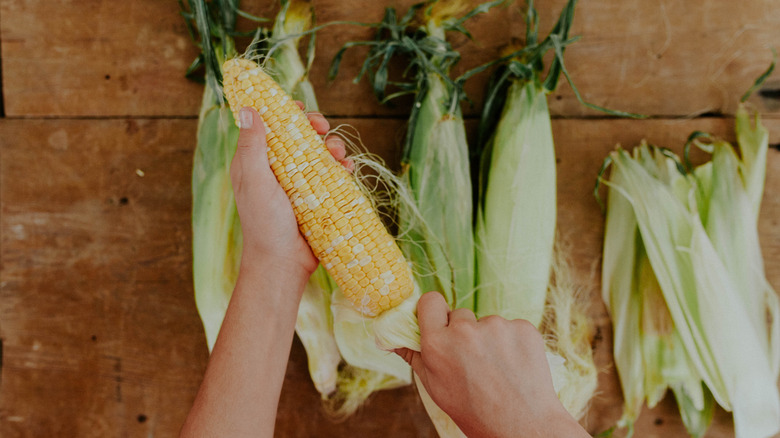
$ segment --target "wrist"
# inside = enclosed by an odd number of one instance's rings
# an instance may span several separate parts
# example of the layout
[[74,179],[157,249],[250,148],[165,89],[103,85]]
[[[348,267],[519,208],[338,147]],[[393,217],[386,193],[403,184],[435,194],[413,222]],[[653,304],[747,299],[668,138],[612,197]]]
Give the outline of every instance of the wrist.
[[253,255],[243,252],[236,287],[238,293],[256,295],[259,300],[271,306],[271,308],[284,309],[289,307],[297,310],[304,288],[310,276],[310,272],[302,266],[269,256],[261,256]]
[[253,243],[248,241],[248,239],[244,241],[241,253],[242,268],[244,264],[243,261],[247,260],[246,266],[250,268],[259,263],[272,267],[275,271],[280,271],[290,275],[309,277],[317,267],[318,262],[311,252],[311,251],[304,239],[300,237],[299,241],[293,242],[275,242],[272,244],[261,244],[257,242]]
[[583,437],[588,438],[590,436],[574,417],[572,417],[561,405],[560,409],[549,415],[549,418],[545,419],[543,427],[547,427],[550,428],[549,433],[547,433],[543,436],[566,438],[578,438]]
[[540,403],[538,409],[528,408],[501,413],[498,417],[493,417],[494,421],[482,425],[483,433],[474,432],[466,435],[477,437],[514,437],[518,436],[540,438],[590,438],[589,434],[571,415],[556,398],[557,403],[551,404]]
[[249,249],[245,247],[242,252],[239,275],[256,278],[258,277],[266,279],[282,279],[287,282],[297,283],[301,282],[305,283],[311,275],[313,269],[293,257],[289,257],[279,253],[278,250],[276,253],[254,249]]

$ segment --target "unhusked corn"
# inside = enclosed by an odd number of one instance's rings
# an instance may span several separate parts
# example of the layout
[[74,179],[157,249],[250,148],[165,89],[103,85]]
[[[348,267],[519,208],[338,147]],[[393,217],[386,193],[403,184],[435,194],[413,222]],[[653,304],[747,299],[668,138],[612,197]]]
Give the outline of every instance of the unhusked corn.
[[313,251],[353,305],[366,316],[375,316],[399,304],[413,292],[412,274],[402,253],[349,173],[331,155],[320,136],[314,130],[303,112],[278,84],[255,63],[244,59],[232,59],[223,64],[223,84],[224,92],[236,120],[241,107],[253,107],[260,113],[266,126],[269,162],[274,173],[291,201],[300,229]]

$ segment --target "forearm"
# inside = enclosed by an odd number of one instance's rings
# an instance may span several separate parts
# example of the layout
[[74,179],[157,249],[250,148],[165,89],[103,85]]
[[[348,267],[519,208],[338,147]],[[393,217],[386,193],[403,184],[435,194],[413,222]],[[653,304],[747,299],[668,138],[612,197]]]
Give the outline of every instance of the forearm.
[[300,296],[308,276],[304,273],[291,271],[268,263],[267,259],[259,258],[248,263],[242,263],[242,268],[200,390],[182,431],[182,436],[272,436],[277,407],[293,337],[296,317]]

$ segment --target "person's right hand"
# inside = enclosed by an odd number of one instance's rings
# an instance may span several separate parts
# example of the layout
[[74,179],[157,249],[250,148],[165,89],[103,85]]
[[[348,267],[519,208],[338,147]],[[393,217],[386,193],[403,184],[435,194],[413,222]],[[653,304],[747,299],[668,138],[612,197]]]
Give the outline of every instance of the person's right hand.
[[477,320],[473,312],[467,309],[450,310],[442,295],[436,292],[428,292],[420,298],[417,308],[421,337],[421,352],[405,349],[396,350],[411,366],[435,403],[448,414],[468,437],[570,437],[589,436],[565,410],[555,394],[542,336],[530,322],[523,320],[507,320],[498,316],[489,316]]

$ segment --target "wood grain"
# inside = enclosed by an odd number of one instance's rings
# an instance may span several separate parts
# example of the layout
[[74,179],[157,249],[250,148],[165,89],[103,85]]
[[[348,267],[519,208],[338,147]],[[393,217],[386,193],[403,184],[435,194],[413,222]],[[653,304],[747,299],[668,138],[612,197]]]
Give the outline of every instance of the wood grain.
[[190,403],[208,358],[192,298],[191,275],[189,172],[195,123],[191,121],[162,122],[138,120],[104,121],[33,121],[3,121],[0,125],[2,228],[2,280],[0,316],[4,351],[0,408],[0,435],[9,436],[108,436],[145,435],[147,430],[162,430],[173,436],[187,410],[163,408]]
[[[183,73],[196,54],[174,1],[42,0],[0,0],[0,46],[4,108],[9,119],[0,120],[0,437],[175,436],[193,400],[209,357],[192,295],[190,207],[190,171],[201,86],[184,79]],[[590,192],[603,157],[619,143],[628,148],[643,139],[679,151],[691,130],[711,131],[733,141],[733,120],[728,117],[687,118],[693,115],[732,115],[739,97],[772,60],[770,47],[780,39],[780,12],[772,0],[696,2],[688,1],[592,0],[578,3],[572,34],[582,38],[567,50],[567,67],[584,97],[593,103],[655,116],[645,121],[605,119],[578,104],[570,87],[563,83],[550,99],[558,156],[558,233],[571,254],[575,277],[591,305],[590,314],[597,327],[593,347],[600,370],[599,391],[583,424],[594,434],[612,427],[621,414],[620,390],[611,357],[611,324],[598,294],[603,217]],[[378,393],[357,415],[337,425],[327,418],[308,376],[305,353],[297,340],[291,353],[277,420],[277,437],[433,437],[437,436],[412,387]],[[403,101],[394,107],[379,106],[366,83],[352,84],[366,51],[347,52],[340,75],[331,83],[325,77],[330,60],[343,42],[371,38],[370,29],[349,25],[335,25],[318,32],[317,57],[311,74],[323,111],[334,125],[348,123],[360,132],[367,148],[396,167],[408,108]],[[468,25],[477,42],[453,35],[452,43],[464,56],[453,75],[494,58],[507,43],[525,34],[520,4],[479,17]],[[780,149],[770,149],[766,189],[759,227],[769,282],[780,291]],[[313,0],[318,20],[378,21],[387,5],[403,10],[415,1]],[[654,409],[645,409],[636,426],[637,437],[685,437],[674,401],[669,397]],[[776,72],[750,101],[765,114],[773,145],[780,144],[780,73]],[[565,0],[537,2],[542,34],[550,29]],[[708,438],[733,437],[730,414],[718,409]],[[465,86],[475,105],[463,107],[468,116],[477,114],[486,77],[482,74]],[[249,12],[271,17],[276,1],[246,2]]]
[[[0,39],[3,58],[3,87],[6,115],[15,117],[38,116],[194,116],[198,111],[200,87],[183,78],[184,71],[196,55],[174,1],[142,0],[123,2],[100,0],[71,0],[55,2],[40,0],[0,0]],[[567,50],[567,65],[585,100],[612,108],[665,117],[715,113],[732,114],[741,95],[772,60],[771,48],[780,38],[780,11],[771,0],[755,0],[743,3],[722,0],[714,2],[593,0],[578,3],[572,33],[582,38]],[[367,83],[351,84],[366,51],[357,50],[346,54],[340,76],[330,84],[325,73],[336,50],[347,41],[371,38],[369,29],[352,25],[333,25],[318,32],[317,55],[311,74],[324,113],[336,116],[366,116],[403,114],[407,109],[402,102],[394,108],[381,107],[371,95]],[[496,57],[504,46],[525,36],[520,2],[480,17],[468,24],[476,42],[454,35],[452,45],[462,53],[462,62],[452,71],[455,75]],[[346,20],[375,22],[381,19],[384,7],[391,4],[403,12],[414,0],[375,2],[352,0],[314,0],[318,23]],[[599,114],[580,105],[568,84],[561,84],[550,103],[552,113],[565,117]],[[780,114],[777,91],[780,87],[780,73],[775,73],[765,86],[766,98],[753,98],[765,113]],[[565,1],[536,2],[542,35],[550,29]],[[465,87],[477,106],[464,106],[466,114],[477,113],[486,77],[482,74]],[[252,13],[272,17],[275,2],[244,2]]]
[[[194,398],[207,361],[205,342],[192,296],[189,180],[196,122],[192,120],[117,119],[113,120],[0,120],[0,276],[0,337],[3,341],[0,399],[0,437],[72,436],[175,436]],[[611,360],[611,326],[599,297],[598,273],[604,220],[590,192],[601,161],[618,141],[627,147],[643,139],[678,150],[691,130],[706,130],[732,139],[732,120],[714,118],[693,120],[555,120],[553,125],[558,151],[559,234],[571,250],[575,276],[591,304],[590,312],[597,326],[594,350],[600,370],[599,392],[583,424],[593,434],[610,428],[620,415],[620,389]],[[296,340],[290,358],[277,421],[277,436],[302,437],[436,437],[435,433],[412,387],[378,393],[357,415],[338,425],[327,419],[308,376],[305,353]],[[760,229],[769,282],[780,290],[780,150],[770,150],[768,176]],[[366,146],[393,165],[404,121],[393,119],[332,119],[333,125],[348,123],[372,141]],[[685,437],[673,400],[667,399],[654,409],[643,412],[635,431],[639,437]],[[730,415],[719,410],[708,437],[732,437]],[[768,120],[773,143],[780,141],[780,119]]]
[[163,116],[196,114],[200,101],[200,86],[184,78],[184,72],[198,53],[187,33],[176,1],[147,0],[124,2],[96,0],[67,0],[54,2],[43,0],[1,0],[0,5],[0,38],[2,42],[3,84],[6,116],[94,116],[137,115]]

